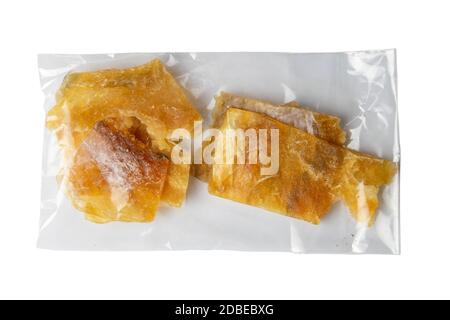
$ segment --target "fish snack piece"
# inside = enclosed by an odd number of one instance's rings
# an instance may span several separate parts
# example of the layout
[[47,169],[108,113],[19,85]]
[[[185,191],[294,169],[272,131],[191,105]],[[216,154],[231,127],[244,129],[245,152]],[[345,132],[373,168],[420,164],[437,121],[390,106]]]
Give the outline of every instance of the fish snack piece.
[[340,126],[340,118],[330,115],[313,111],[303,107],[295,101],[280,105],[261,100],[254,99],[240,96],[225,92],[221,92],[216,98],[215,107],[213,113],[213,127],[220,128],[224,115],[228,108],[232,107],[264,114],[279,121],[307,132],[320,138],[335,144],[342,145],[346,142],[346,133]]
[[125,119],[111,118],[98,122],[88,136],[82,143],[76,154],[68,175],[68,191],[70,199],[76,208],[86,213],[86,217],[93,222],[102,223],[112,221],[124,221],[147,222],[153,220],[159,204],[160,198],[167,175],[170,161],[163,155],[152,151],[150,138],[140,122],[135,118]]
[[[59,145],[62,149],[63,163],[60,181],[66,181],[76,157],[81,157],[79,153],[87,153],[81,146],[91,134],[99,134],[95,129],[106,119],[114,118],[116,124],[131,119],[138,120],[142,130],[146,132],[151,143],[151,151],[164,156],[169,161],[162,187],[161,194],[155,192],[155,199],[160,197],[161,202],[176,207],[181,206],[185,199],[189,178],[190,164],[174,164],[169,160],[174,143],[167,138],[174,129],[182,128],[192,132],[194,121],[201,120],[201,115],[190,102],[183,89],[166,69],[160,60],[156,59],[146,64],[126,69],[112,69],[68,74],[64,80],[56,96],[56,104],[47,114],[47,127],[55,132]],[[142,221],[141,212],[144,208],[131,207],[137,214],[136,221]],[[105,190],[97,190],[107,194],[111,191],[104,184]],[[81,210],[87,212],[86,206],[76,206]],[[68,191],[75,198],[80,193]],[[76,185],[74,179],[68,187]],[[166,166],[161,162],[157,162],[158,165]],[[106,179],[108,185],[113,181]],[[144,205],[140,202],[136,205]]]
[[[330,115],[313,111],[303,107],[295,101],[280,105],[265,101],[241,96],[225,92],[221,92],[215,99],[215,105],[212,118],[214,128],[220,128],[227,110],[232,107],[264,114],[279,121],[305,131],[309,133],[332,143],[343,145],[346,140],[346,134],[340,125],[340,118]],[[208,181],[210,166],[204,163],[193,165],[193,175],[204,182]],[[204,146],[208,145],[205,142]]]
[[360,153],[326,141],[297,128],[286,124],[260,113],[234,108],[227,108],[220,131],[224,134],[228,129],[267,129],[267,133],[272,129],[277,129],[279,137],[279,171],[271,175],[261,175],[261,164],[214,163],[210,174],[208,190],[213,195],[262,208],[319,225],[321,219],[336,201],[341,200],[345,202],[354,218],[359,222],[369,225],[373,224],[379,202],[378,193],[380,187],[389,183],[397,171],[396,164],[390,161],[376,158],[366,154]]

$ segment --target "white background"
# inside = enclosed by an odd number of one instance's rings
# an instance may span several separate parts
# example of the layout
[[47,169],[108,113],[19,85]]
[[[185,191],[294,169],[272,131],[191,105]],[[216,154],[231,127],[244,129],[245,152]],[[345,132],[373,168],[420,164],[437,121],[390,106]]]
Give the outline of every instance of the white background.
[[[450,112],[449,92],[450,60],[448,1],[310,1],[197,1],[41,1],[0,2],[0,138],[0,298],[235,298],[294,298],[450,298],[450,250],[449,167],[448,132]],[[220,252],[55,252],[36,249],[40,196],[40,179],[42,136],[44,114],[36,64],[36,53],[87,53],[151,51],[267,51],[312,52],[391,48],[398,48],[400,131],[402,151],[401,183],[402,256],[342,256]]]

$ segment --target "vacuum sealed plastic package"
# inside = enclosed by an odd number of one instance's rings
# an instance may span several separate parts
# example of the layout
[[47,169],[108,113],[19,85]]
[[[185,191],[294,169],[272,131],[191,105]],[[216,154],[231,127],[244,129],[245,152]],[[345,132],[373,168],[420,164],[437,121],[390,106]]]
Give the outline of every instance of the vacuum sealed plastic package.
[[46,122],[43,161],[41,214],[38,248],[66,250],[198,250],[290,251],[300,253],[371,253],[398,254],[400,250],[399,227],[399,185],[400,153],[399,149],[395,50],[336,53],[200,53],[73,55],[40,55],[38,60],[42,91],[45,95]]

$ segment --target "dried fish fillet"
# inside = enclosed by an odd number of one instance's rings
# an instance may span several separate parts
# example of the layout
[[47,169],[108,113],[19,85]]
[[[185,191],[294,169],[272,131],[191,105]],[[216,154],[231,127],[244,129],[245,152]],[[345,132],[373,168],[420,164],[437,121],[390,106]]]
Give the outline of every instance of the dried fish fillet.
[[[62,85],[61,90],[78,87],[99,88],[126,87],[132,89],[140,88],[145,89],[147,88],[153,90],[162,84],[162,81],[167,81],[165,85],[169,86],[178,87],[178,85],[172,77],[168,74],[160,60],[156,59],[145,64],[123,69],[106,69],[90,72],[69,73],[66,77]],[[183,99],[183,95],[179,98]]]
[[87,219],[97,223],[103,223],[111,221],[122,221],[145,222],[153,220],[160,201],[160,198],[169,167],[169,161],[166,157],[151,150],[151,140],[142,124],[135,118],[122,119],[110,118],[96,123],[92,131],[80,146],[74,157],[73,163],[68,171],[66,188],[69,197],[76,208],[86,213]]
[[[166,138],[174,129],[183,128],[192,131],[194,121],[202,119],[200,114],[190,102],[182,89],[159,60],[156,59],[144,65],[122,70],[118,69],[102,70],[93,72],[73,73],[67,76],[57,95],[57,103],[54,108],[49,111],[47,117],[47,127],[55,131],[63,151],[65,162],[70,163],[81,144],[86,138],[96,123],[106,118],[114,117],[120,119],[128,117],[138,118],[145,126],[152,140],[153,148],[169,157],[173,144]],[[168,170],[168,176],[163,189],[162,200],[172,206],[181,206],[185,198],[189,177],[190,165],[178,165],[171,163]]]
[[380,187],[389,183],[397,170],[396,165],[390,161],[379,159],[338,146],[262,114],[230,107],[225,114],[221,130],[225,134],[226,129],[279,129],[279,170],[277,174],[268,176],[261,175],[261,164],[213,164],[209,181],[209,192],[217,196],[258,207],[317,224],[336,201],[343,200],[357,221],[370,225],[374,222],[378,201],[378,192]]
[[[264,114],[279,121],[305,131],[332,143],[343,145],[346,139],[345,131],[340,126],[340,120],[338,117],[313,111],[302,107],[298,103],[294,101],[281,105],[276,104],[265,101],[240,96],[225,92],[221,92],[215,99],[216,100],[213,115],[213,127],[218,129],[221,125],[225,114],[228,108],[232,107]],[[206,164],[197,164],[192,167],[193,175],[202,181],[207,182],[209,175],[209,170],[210,166]],[[204,146],[208,145],[205,142]]]
[[223,116],[228,108],[232,107],[264,114],[279,121],[307,132],[329,142],[339,145],[344,145],[346,138],[345,132],[340,126],[340,118],[330,115],[312,111],[300,106],[297,102],[293,101],[283,105],[279,105],[264,101],[240,96],[225,92],[221,92],[216,98],[215,107],[213,113],[213,127],[218,128],[221,124]]

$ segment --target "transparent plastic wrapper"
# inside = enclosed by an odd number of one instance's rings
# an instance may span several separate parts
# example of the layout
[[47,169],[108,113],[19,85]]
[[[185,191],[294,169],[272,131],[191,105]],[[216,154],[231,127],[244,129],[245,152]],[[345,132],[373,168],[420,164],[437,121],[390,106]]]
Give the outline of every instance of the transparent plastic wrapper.
[[[399,254],[399,184],[400,154],[398,129],[396,55],[395,49],[339,53],[150,53],[82,55],[39,55],[38,60],[42,91],[45,95],[46,122],[43,157],[41,214],[38,247],[61,250],[212,250],[289,251],[299,253],[359,253]],[[232,163],[217,162],[221,155],[228,160],[228,140],[219,140],[232,131],[244,130],[243,145],[233,145]],[[210,150],[215,163],[203,160]],[[247,163],[253,156],[253,149],[256,163]],[[189,135],[190,139],[181,141],[182,135]],[[269,162],[262,164],[262,153]]]

